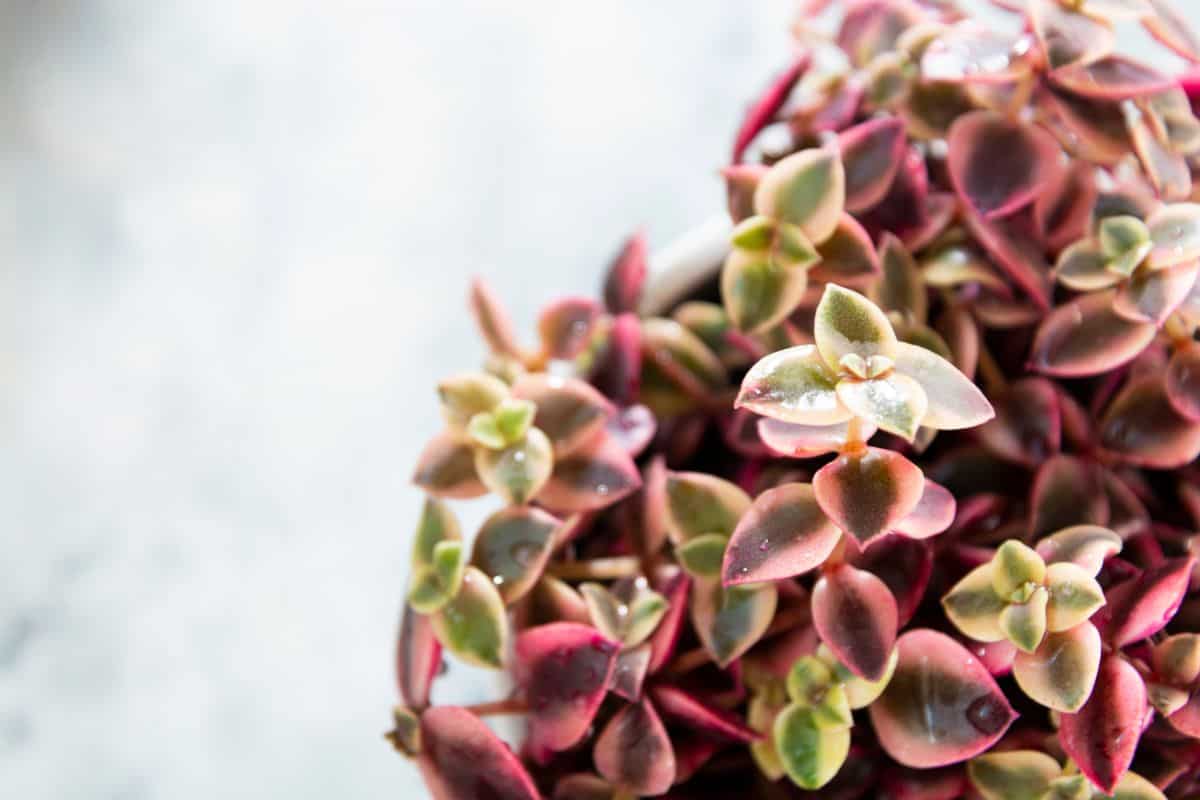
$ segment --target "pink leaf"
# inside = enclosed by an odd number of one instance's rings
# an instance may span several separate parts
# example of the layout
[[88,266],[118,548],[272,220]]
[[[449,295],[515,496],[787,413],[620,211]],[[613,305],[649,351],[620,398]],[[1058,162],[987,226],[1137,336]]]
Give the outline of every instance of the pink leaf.
[[562,378],[540,373],[531,373],[521,377],[511,386],[514,397],[534,402],[537,407],[533,424],[547,435],[553,444],[556,458],[564,457],[592,443],[600,434],[615,410],[610,402],[592,386],[576,378]]
[[433,800],[457,800],[486,797],[495,800],[539,800],[541,795],[525,768],[508,747],[475,715],[463,708],[444,706],[426,710],[421,717],[422,753],[417,761]]
[[[765,417],[759,419],[757,427],[760,438],[771,452],[781,455],[799,458],[811,457],[837,451],[845,444],[849,431],[849,421],[824,425],[804,425]],[[860,422],[860,436],[866,440],[878,430],[870,423]]]
[[693,696],[675,687],[659,684],[650,689],[650,694],[655,704],[663,715],[707,736],[727,741],[746,743],[760,740],[763,736],[752,729],[740,718],[732,713],[705,703]]
[[397,681],[400,693],[405,705],[415,711],[421,711],[429,705],[431,688],[441,665],[441,646],[435,637],[428,617],[417,613],[406,602],[402,616],[397,645],[396,659]]
[[956,511],[956,502],[954,496],[941,485],[926,479],[922,495],[916,507],[896,524],[895,530],[915,539],[922,539],[934,536],[947,529],[953,521]]
[[476,278],[471,284],[469,304],[477,326],[483,339],[495,354],[518,359],[523,358],[523,351],[517,340],[509,314],[500,302],[489,285],[481,278]]
[[648,247],[644,231],[637,231],[625,242],[620,251],[609,267],[603,290],[604,299],[607,310],[613,314],[636,312],[647,275]]
[[1139,354],[1154,337],[1157,330],[1154,324],[1146,322],[1132,322],[1116,314],[1113,309],[1115,290],[1087,294],[1056,308],[1045,317],[1037,332],[1031,350],[1031,366],[1041,373],[1059,377],[1081,377],[1100,374],[1125,364]]
[[673,655],[686,618],[687,602],[691,582],[689,576],[680,568],[673,573],[655,582],[655,589],[668,601],[668,608],[648,642],[651,647],[651,656],[648,666],[648,673],[654,674],[667,664]]
[[859,554],[852,559],[853,564],[876,575],[886,584],[895,600],[899,621],[902,627],[912,618],[923,597],[932,573],[933,563],[933,552],[928,544],[897,533],[890,533],[876,539]]
[[938,767],[967,760],[990,748],[1007,730],[1016,715],[987,669],[960,644],[944,634],[926,629],[908,631],[898,639],[899,659],[895,673],[883,695],[870,706],[870,717],[882,747],[890,756],[906,766],[921,768]]
[[641,486],[641,477],[634,462],[618,440],[608,435],[602,435],[591,444],[563,459],[555,461],[552,475],[537,497],[538,502],[554,510],[565,512],[588,511],[606,507],[622,499]]
[[1039,309],[1049,309],[1051,289],[1049,278],[1049,265],[1030,231],[1022,229],[1014,219],[987,219],[968,209],[964,215],[964,220],[977,242],[983,246],[996,264],[1024,291]]
[[641,341],[641,323],[634,313],[625,313],[616,316],[611,323],[603,349],[589,379],[602,394],[619,404],[628,405],[637,398],[640,386],[643,357]]
[[1012,122],[1002,115],[986,111],[978,111],[960,117],[951,128],[947,142],[949,149],[947,164],[952,182],[962,201],[974,208],[987,219],[1008,216],[1032,202],[1046,187],[1054,184],[1061,170],[1058,159],[1059,149],[1053,138],[1040,127],[1027,123]]
[[670,789],[676,774],[675,758],[670,738],[650,701],[644,700],[621,709],[608,723],[596,741],[594,755],[597,771],[618,789],[636,796],[652,796],[664,794]]
[[846,173],[845,209],[850,212],[857,212],[874,206],[886,195],[901,162],[906,142],[904,121],[895,117],[880,117],[845,130],[839,135],[839,144]]
[[852,215],[843,213],[832,235],[817,247],[821,260],[808,270],[810,281],[832,282],[851,287],[863,287],[880,274],[881,266],[869,233]]
[[652,652],[652,646],[647,642],[629,650],[624,650],[619,653],[610,681],[609,689],[613,693],[631,702],[636,702],[640,699]]
[[1125,57],[1117,55],[1110,55],[1087,64],[1077,63],[1062,67],[1050,73],[1051,79],[1062,88],[1081,96],[1104,101],[1116,101],[1145,96],[1174,87],[1176,82],[1173,78]]
[[863,543],[892,529],[917,506],[924,490],[924,479],[920,469],[901,455],[893,451],[869,447],[861,452],[841,455],[814,474],[813,486],[818,503],[839,527]]
[[896,639],[898,616],[896,602],[886,584],[871,573],[843,564],[825,573],[817,582],[813,590],[812,603],[813,622],[822,640],[851,672],[870,681],[883,678]]
[[1155,14],[1145,18],[1141,21],[1148,31],[1160,42],[1182,57],[1193,62],[1200,62],[1200,40],[1192,29],[1188,21],[1169,0],[1149,0]]
[[1163,380],[1152,375],[1128,384],[1110,404],[1099,425],[1099,439],[1103,448],[1121,460],[1133,465],[1161,469],[1170,469],[1182,466],[1194,460],[1200,452],[1200,423],[1192,422],[1178,413],[1170,401]]
[[570,748],[585,735],[603,699],[611,678],[619,648],[618,643],[602,636],[592,627],[563,621],[525,630],[517,637],[516,648],[517,663],[516,680],[527,693],[530,707],[528,744],[535,757],[544,762],[552,753]]
[[1111,654],[1102,660],[1094,688],[1088,701],[1077,714],[1062,714],[1058,738],[1068,756],[1074,760],[1084,774],[1105,793],[1111,793],[1130,765],[1139,741],[1147,708],[1146,689],[1142,678],[1134,667],[1118,654]]
[[1116,647],[1123,647],[1151,636],[1164,628],[1175,614],[1188,590],[1195,559],[1189,556],[1169,560],[1138,575],[1111,587],[1105,592],[1107,605],[1097,613],[1095,621],[1105,638]]
[[1200,347],[1190,346],[1176,351],[1170,361],[1167,368],[1165,386],[1166,394],[1173,408],[1182,416],[1193,422],[1200,422]]
[[1034,540],[1071,526],[1085,524],[1106,525],[1109,517],[1109,508],[1099,469],[1096,465],[1073,456],[1061,454],[1044,461],[1034,477],[1030,499],[1031,518],[1030,525],[1031,535]]
[[807,50],[798,54],[786,71],[777,77],[748,111],[736,135],[731,160],[735,164],[741,162],[748,147],[763,129],[772,121],[783,106],[795,85],[807,70],[811,62],[811,55]]
[[594,326],[603,312],[599,304],[589,298],[577,297],[568,297],[553,302],[542,311],[538,321],[538,330],[544,352],[548,357],[558,359],[572,359],[581,353],[590,340]]
[[819,507],[811,484],[789,483],[765,492],[757,498],[739,522],[726,548],[722,570],[723,582],[727,585],[785,579],[811,570],[823,563],[841,538],[841,532]]
[[608,422],[607,429],[609,437],[614,440],[633,458],[639,457],[651,443],[657,431],[657,420],[652,411],[645,406],[640,404],[627,406],[619,410]]
[[412,479],[414,483],[435,497],[457,499],[468,499],[482,496],[487,493],[487,489],[479,478],[475,466],[474,453],[471,447],[458,441],[448,432],[443,431],[430,440],[418,458],[418,463]]

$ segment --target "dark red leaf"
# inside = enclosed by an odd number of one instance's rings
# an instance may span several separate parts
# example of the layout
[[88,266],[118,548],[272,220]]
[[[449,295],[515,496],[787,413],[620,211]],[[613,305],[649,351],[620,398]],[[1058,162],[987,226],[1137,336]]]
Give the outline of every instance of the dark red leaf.
[[421,717],[422,753],[417,761],[433,800],[463,800],[468,797],[492,800],[540,800],[541,795],[525,768],[508,747],[475,715],[463,708],[443,706],[426,710]]
[[648,672],[653,675],[669,662],[674,653],[679,636],[686,618],[688,596],[691,583],[689,576],[682,569],[676,569],[655,582],[654,588],[668,601],[668,608],[648,641],[651,647],[651,656],[648,666]]
[[761,131],[772,121],[783,106],[795,85],[807,70],[811,62],[811,55],[807,50],[798,54],[786,71],[777,77],[748,111],[736,135],[731,160],[735,164],[741,162],[748,147]]
[[896,602],[886,584],[871,573],[843,564],[824,573],[814,587],[812,599],[813,622],[822,640],[851,672],[870,681],[877,681],[883,677],[896,639],[898,616]]
[[620,251],[609,267],[603,290],[604,299],[607,310],[614,315],[629,312],[636,312],[647,275],[648,247],[644,231],[638,231],[625,242]]
[[960,197],[986,219],[1008,216],[1030,203],[1049,186],[1056,184],[1062,170],[1057,142],[1039,126],[1013,121],[995,112],[979,111],[961,116],[951,128],[947,142],[949,149],[947,164],[953,184]]
[[657,796],[668,791],[676,776],[675,758],[670,738],[649,700],[643,700],[619,711],[608,723],[596,741],[593,755],[597,771],[615,787],[636,796]]
[[848,212],[857,212],[874,206],[885,196],[901,163],[906,142],[904,121],[896,117],[880,117],[845,130],[838,137],[846,174],[845,207]]
[[406,602],[402,616],[397,644],[396,663],[398,688],[405,705],[415,711],[421,711],[429,705],[431,687],[441,665],[441,646],[435,637],[428,617],[417,613]]
[[1095,620],[1105,639],[1118,648],[1146,638],[1163,629],[1175,614],[1186,595],[1195,561],[1193,557],[1181,557],[1164,562],[1106,590],[1106,606],[1097,613]]
[[933,567],[933,552],[928,544],[894,532],[873,540],[853,561],[854,565],[876,575],[887,585],[896,602],[898,617],[901,626],[907,623],[915,613],[928,585]]
[[762,735],[749,727],[735,714],[710,705],[674,686],[658,685],[650,689],[650,696],[662,714],[705,736],[719,740],[747,743],[761,739]]
[[1118,654],[1110,654],[1102,660],[1096,682],[1088,702],[1075,714],[1061,714],[1059,738],[1063,748],[1090,780],[1104,792],[1111,793],[1131,763],[1138,744],[1148,706],[1145,685],[1137,670]]
[[901,455],[893,451],[868,447],[863,452],[841,455],[814,474],[813,486],[818,503],[837,525],[863,543],[894,528],[896,524],[915,509],[924,490],[924,477],[917,467]]

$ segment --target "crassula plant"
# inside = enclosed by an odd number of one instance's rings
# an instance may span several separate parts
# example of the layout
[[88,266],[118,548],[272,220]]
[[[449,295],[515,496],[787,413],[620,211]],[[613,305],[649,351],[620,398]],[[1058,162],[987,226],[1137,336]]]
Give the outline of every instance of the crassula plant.
[[[490,287],[475,283],[469,303],[487,352],[481,362],[436,384],[444,423],[420,455],[413,482],[427,495],[414,537],[396,660],[399,695],[388,740],[415,763],[435,800],[629,800],[636,797],[1045,800],[1200,797],[1200,452],[1200,120],[1200,82],[1186,66],[1148,67],[1117,50],[1136,22],[1182,61],[1200,64],[1200,41],[1185,24],[1192,6],[1160,0],[995,0],[1011,24],[978,22],[951,0],[809,0],[795,28],[797,57],[747,111],[722,174],[731,221],[725,254],[684,274],[650,275],[645,238],[632,236],[608,270],[599,299],[572,297],[548,305],[524,340]],[[498,672],[494,697],[464,706],[437,677],[471,667]],[[490,496],[479,530],[464,538],[457,501]]]

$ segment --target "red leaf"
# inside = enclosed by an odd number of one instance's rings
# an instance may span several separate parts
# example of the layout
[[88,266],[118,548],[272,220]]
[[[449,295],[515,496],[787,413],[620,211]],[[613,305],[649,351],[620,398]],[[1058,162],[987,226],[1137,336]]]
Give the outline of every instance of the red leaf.
[[988,220],[1007,216],[1028,205],[1049,186],[1057,182],[1062,168],[1058,159],[1059,149],[1053,138],[1037,125],[1012,121],[1002,115],[987,111],[977,111],[959,117],[950,130],[947,142],[949,150],[947,164],[954,187],[962,200]]
[[538,800],[542,796],[522,764],[506,745],[475,715],[463,708],[444,706],[426,710],[421,717],[422,753],[417,761],[433,800],[462,800],[466,798],[488,798],[492,800]]
[[887,585],[896,602],[898,618],[901,625],[907,624],[914,614],[923,597],[932,573],[933,563],[933,552],[928,544],[897,533],[891,533],[873,540],[853,561],[855,566],[873,573]]
[[1147,709],[1147,699],[1145,685],[1137,670],[1119,655],[1111,654],[1102,661],[1094,688],[1088,702],[1075,714],[1061,714],[1059,740],[1067,754],[1074,760],[1084,774],[1105,793],[1112,793],[1116,785],[1131,763],[1140,738]]
[[823,563],[842,537],[841,532],[819,507],[811,484],[788,483],[763,493],[754,502],[739,522],[726,548],[722,569],[723,583],[729,585],[785,579],[811,570]]
[[1095,621],[1105,638],[1116,647],[1123,647],[1151,636],[1166,626],[1178,609],[1188,590],[1195,559],[1189,556],[1169,560],[1138,575],[1111,587],[1105,592],[1107,605],[1097,613]]
[[741,162],[748,147],[761,131],[772,121],[783,106],[795,85],[807,70],[811,62],[811,54],[805,51],[798,54],[788,69],[771,83],[765,92],[748,111],[736,135],[731,160],[735,164]]
[[597,739],[594,750],[594,760],[598,772],[617,788],[636,796],[651,796],[660,795],[668,791],[676,776],[675,756],[668,734],[650,702],[644,700],[621,710],[611,719]]
[[924,478],[919,468],[900,454],[890,450],[868,447],[863,452],[841,455],[814,474],[813,486],[818,503],[837,525],[863,543],[892,529],[916,507],[924,490]]
[[1140,353],[1155,336],[1157,329],[1153,323],[1129,321],[1113,311],[1115,290],[1087,294],[1056,308],[1045,317],[1037,333],[1031,349],[1031,367],[1045,374],[1062,377],[1080,377],[1100,374],[1127,363]]
[[530,706],[528,746],[536,759],[544,762],[554,752],[569,748],[585,735],[605,695],[615,665],[619,644],[600,635],[593,627],[563,621],[525,630],[516,638],[516,680],[527,693]]
[[880,117],[845,130],[839,136],[839,144],[846,174],[845,207],[848,212],[862,211],[875,205],[887,194],[902,159],[906,142],[904,121],[896,117]]
[[743,720],[732,713],[710,705],[679,689],[671,686],[659,685],[650,689],[650,695],[662,714],[706,736],[720,740],[747,743],[761,739],[762,735],[747,726]]
[[651,647],[651,656],[648,666],[648,673],[654,674],[667,664],[673,655],[686,617],[687,601],[691,583],[690,578],[683,570],[679,569],[672,574],[657,581],[654,588],[668,601],[668,608],[648,641]]
[[1045,461],[1038,470],[1033,481],[1030,499],[1031,518],[1030,527],[1032,538],[1036,540],[1070,526],[1083,524],[1106,525],[1109,518],[1108,499],[1103,487],[1099,466],[1073,456],[1060,454]]
[[813,590],[812,603],[813,622],[822,640],[850,671],[870,681],[883,678],[896,639],[898,616],[896,602],[886,584],[871,573],[844,564],[825,573],[817,582]]
[[922,539],[934,536],[946,530],[954,520],[956,509],[955,497],[941,485],[927,479],[924,483],[924,490],[916,507],[896,524],[896,531],[915,539]]
[[607,310],[614,315],[629,312],[636,312],[647,275],[648,247],[644,231],[637,231],[625,242],[620,251],[609,267],[603,290],[604,299]]
[[1163,381],[1157,376],[1151,375],[1127,385],[1110,404],[1099,425],[1099,440],[1104,449],[1121,460],[1133,465],[1161,469],[1170,469],[1180,467],[1194,460],[1200,452],[1200,423],[1195,423],[1178,414],[1169,398]]
[[428,617],[417,613],[406,602],[402,616],[397,644],[396,663],[398,688],[406,706],[415,711],[421,711],[429,705],[431,687],[441,665],[441,646],[435,637]]
[[976,433],[982,443],[991,451],[1002,458],[1036,469],[1046,458],[1060,451],[1062,431],[1059,399],[1053,383],[1044,378],[1032,377],[1013,382],[996,405],[996,417],[979,428]]
[[537,497],[538,502],[554,510],[565,512],[590,511],[606,507],[624,498],[641,486],[641,477],[634,462],[618,440],[608,435],[602,435],[594,442],[563,459],[556,460],[552,475]]

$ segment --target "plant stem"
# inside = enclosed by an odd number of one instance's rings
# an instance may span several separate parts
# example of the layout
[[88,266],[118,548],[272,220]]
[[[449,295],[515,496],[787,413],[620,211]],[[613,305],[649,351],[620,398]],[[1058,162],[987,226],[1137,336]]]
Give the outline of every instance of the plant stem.
[[508,698],[503,700],[488,702],[465,706],[465,710],[469,711],[480,717],[506,715],[524,714],[530,710],[525,700],[517,698]]
[[581,561],[571,561],[552,563],[547,566],[546,572],[554,577],[565,580],[609,580],[637,576],[641,570],[641,560],[636,556],[617,556]]

